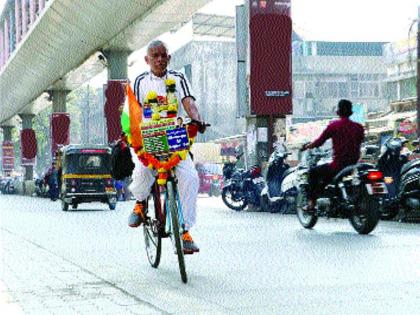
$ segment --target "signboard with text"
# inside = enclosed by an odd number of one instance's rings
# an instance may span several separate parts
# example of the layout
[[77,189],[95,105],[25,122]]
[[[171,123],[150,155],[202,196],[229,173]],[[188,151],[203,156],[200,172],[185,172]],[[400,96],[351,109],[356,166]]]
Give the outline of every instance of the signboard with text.
[[172,118],[167,119],[162,119],[158,121],[153,121],[143,122],[141,126],[141,131],[143,139],[143,143],[145,151],[152,154],[156,154],[181,151],[189,148],[189,141],[186,129],[184,126],[180,126],[176,124],[176,119]]
[[3,141],[2,148],[2,167],[3,171],[12,171],[14,168],[14,149],[13,142],[11,141]]

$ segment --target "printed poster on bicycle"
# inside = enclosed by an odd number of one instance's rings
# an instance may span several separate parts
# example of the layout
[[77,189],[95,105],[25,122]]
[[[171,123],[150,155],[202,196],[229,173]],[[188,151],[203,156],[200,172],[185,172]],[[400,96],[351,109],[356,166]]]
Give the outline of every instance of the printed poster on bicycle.
[[156,121],[144,122],[141,127],[141,131],[142,133],[144,150],[151,154],[157,154],[181,151],[189,148],[189,141],[187,131],[185,126],[177,124],[177,118],[169,118]]

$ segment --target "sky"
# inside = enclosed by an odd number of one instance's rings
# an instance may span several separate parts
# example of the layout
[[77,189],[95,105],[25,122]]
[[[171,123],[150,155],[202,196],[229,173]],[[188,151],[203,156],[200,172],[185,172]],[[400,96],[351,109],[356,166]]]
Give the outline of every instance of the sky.
[[[417,16],[417,12],[420,0],[300,0],[291,0],[292,6],[291,11],[294,30],[306,40],[343,41],[376,41],[385,42],[403,40],[407,38],[410,25]],[[235,16],[235,5],[243,4],[244,0],[214,0],[198,11],[204,13]],[[168,44],[171,53],[190,41],[192,34],[191,27],[187,24],[175,34],[166,33],[158,38]],[[133,65],[129,70],[129,78],[135,77],[139,73],[148,69],[144,61],[145,48],[132,54],[128,62]]]
[[[291,0],[292,6],[291,11],[294,30],[306,40],[345,41],[395,41],[407,39],[410,26],[417,17],[420,0]],[[204,13],[235,16],[235,5],[243,4],[244,0],[214,0],[199,11]],[[190,40],[192,35],[188,24],[174,34],[165,33],[159,38],[168,43],[170,51],[174,51]],[[140,71],[145,66],[143,59],[145,53],[143,49],[132,54],[129,59],[129,64],[133,65],[129,70],[129,74]],[[6,0],[0,0],[0,13],[1,11]],[[415,36],[414,31],[411,36]]]
[[[302,33],[305,39],[312,40],[351,41],[395,41],[407,36],[410,24],[417,16],[417,9],[420,4],[420,0],[291,0],[292,4],[292,20],[297,31]],[[242,4],[245,0],[215,0],[200,11],[208,13],[234,15],[235,11],[235,5]],[[2,11],[4,4],[7,0],[0,0],[0,12]]]
[[[395,41],[407,37],[409,27],[412,22],[417,16],[417,11],[420,4],[420,0],[291,0],[291,4],[292,20],[296,31],[301,32],[305,39],[310,40],[347,41]],[[243,3],[243,0],[215,0],[204,9],[210,13],[235,15],[234,5]]]

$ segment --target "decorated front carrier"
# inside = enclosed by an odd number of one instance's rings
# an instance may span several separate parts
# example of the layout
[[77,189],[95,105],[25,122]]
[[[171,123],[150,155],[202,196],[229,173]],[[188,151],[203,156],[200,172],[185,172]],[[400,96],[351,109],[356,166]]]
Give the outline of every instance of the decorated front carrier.
[[159,157],[167,157],[170,153],[187,150],[189,149],[189,140],[186,128],[183,126],[178,126],[176,123],[176,119],[172,118],[164,119],[156,121],[146,122],[141,125],[141,131],[143,142],[143,147],[144,151]]
[[170,79],[165,81],[166,85],[167,95],[163,97],[157,95],[156,91],[149,91],[142,108],[138,103],[130,86],[127,83],[127,100],[123,110],[121,121],[124,133],[126,134],[129,144],[133,147],[140,161],[147,167],[158,171],[158,184],[162,185],[166,184],[169,173],[181,160],[185,160],[190,148],[196,134],[196,129],[183,124],[182,117],[177,117],[178,109],[178,103],[175,93],[175,81]]

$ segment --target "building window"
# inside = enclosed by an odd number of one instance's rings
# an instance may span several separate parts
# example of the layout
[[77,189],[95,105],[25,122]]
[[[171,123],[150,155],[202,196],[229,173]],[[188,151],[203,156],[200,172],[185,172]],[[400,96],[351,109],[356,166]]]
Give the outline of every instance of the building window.
[[351,84],[351,92],[350,94],[352,98],[357,98],[359,96],[358,89],[358,85],[357,81],[352,81]]
[[349,94],[348,87],[348,83],[346,82],[339,82],[338,85],[338,96],[341,98],[348,98]]
[[304,98],[305,96],[305,85],[303,81],[294,81],[293,84],[293,93],[294,97],[300,98]]

